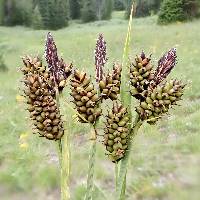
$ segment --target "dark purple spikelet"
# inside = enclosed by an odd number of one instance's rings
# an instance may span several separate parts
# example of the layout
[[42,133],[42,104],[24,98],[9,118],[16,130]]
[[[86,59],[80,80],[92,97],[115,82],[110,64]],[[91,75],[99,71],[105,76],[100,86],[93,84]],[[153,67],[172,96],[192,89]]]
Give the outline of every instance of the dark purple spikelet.
[[102,34],[99,34],[99,36],[96,43],[95,54],[95,58],[96,74],[96,81],[98,82],[103,79],[104,74],[103,69],[104,66],[108,59],[106,56],[106,43],[104,39]]
[[55,72],[58,70],[58,66],[59,60],[57,53],[57,48],[53,38],[50,32],[47,35],[45,52],[45,56],[48,66],[50,70],[50,71]]
[[143,61],[146,57],[144,51],[142,51],[141,56],[140,56]]
[[177,63],[177,61],[176,48],[173,48],[171,49],[166,53],[162,56],[158,62],[158,66],[154,74],[154,83],[157,85],[161,82],[168,76],[171,71],[175,66]]
[[50,32],[47,35],[45,52],[45,56],[48,66],[49,69],[52,74],[54,81],[58,87],[59,91],[61,92],[65,86],[66,82],[66,79],[71,75],[72,71],[72,64],[67,65],[62,58],[59,59],[57,52],[57,48],[53,38]]

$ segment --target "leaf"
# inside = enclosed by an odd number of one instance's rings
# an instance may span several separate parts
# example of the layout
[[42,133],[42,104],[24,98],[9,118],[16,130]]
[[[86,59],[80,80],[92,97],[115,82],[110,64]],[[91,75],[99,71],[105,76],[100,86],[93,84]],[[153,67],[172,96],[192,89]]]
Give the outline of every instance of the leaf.
[[[121,99],[124,106],[127,107],[128,112],[130,117],[130,119],[132,119],[131,106],[131,96],[129,92],[130,90],[130,78],[129,59],[129,54],[131,37],[132,23],[132,18],[134,11],[135,6],[135,2],[133,1],[130,15],[128,29],[125,43],[124,48],[122,64],[122,74],[121,93]],[[126,182],[126,175],[129,158],[130,151],[131,145],[131,140],[129,143],[129,151],[127,151],[125,157],[121,160],[118,178],[117,179],[117,198],[118,200],[122,200],[125,198]],[[131,133],[131,124],[130,122],[129,129]]]

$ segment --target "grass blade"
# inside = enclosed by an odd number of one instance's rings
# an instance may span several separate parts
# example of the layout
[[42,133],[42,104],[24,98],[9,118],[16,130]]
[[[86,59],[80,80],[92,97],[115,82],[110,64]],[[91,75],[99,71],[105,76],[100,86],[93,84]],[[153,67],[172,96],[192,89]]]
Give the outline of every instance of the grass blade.
[[121,86],[121,90],[120,94],[123,104],[129,108],[129,111],[130,113],[131,97],[128,91],[130,90],[130,86],[129,81],[130,80],[129,73],[129,57],[128,59],[130,47],[131,34],[132,24],[132,18],[134,10],[134,2],[132,5],[130,17],[129,21],[127,34],[125,43],[124,48],[122,62],[122,69]]
[[117,193],[118,180],[118,170],[119,172],[118,167],[118,163],[115,163],[115,183],[116,191]]
[[126,176],[128,163],[130,155],[132,149],[133,137],[137,134],[139,129],[142,124],[142,123],[139,118],[139,116],[137,116],[135,120],[135,124],[133,129],[132,129],[130,134],[131,140],[130,139],[128,144],[129,148],[129,151],[126,152],[126,155],[122,161],[121,160],[119,175],[118,180],[117,195],[117,199],[120,200],[124,200],[125,198],[126,182]]
[[62,154],[61,165],[62,163],[61,170],[61,200],[69,200],[70,198],[69,186],[70,168],[70,136],[68,132],[67,134],[65,129],[65,133],[62,139]]
[[95,164],[96,148],[96,129],[94,124],[92,132],[93,137],[91,147],[89,158],[88,176],[87,179],[87,189],[86,193],[85,200],[92,200],[93,191],[94,183],[94,170]]
[[[132,18],[134,11],[135,6],[135,2],[133,0],[130,16],[129,21],[127,34],[125,43],[124,48],[122,64],[122,74],[121,91],[120,96],[121,94],[121,100],[124,106],[127,107],[130,118],[131,119],[132,119],[131,106],[131,97],[129,92],[130,90],[130,85],[129,58],[130,43],[131,39],[132,22]],[[122,160],[120,164],[119,174],[117,180],[117,199],[122,200],[125,198],[126,184],[126,176],[127,168],[129,157],[130,152],[129,150],[126,154],[126,155]],[[129,129],[130,131],[131,129],[131,124],[130,122]]]

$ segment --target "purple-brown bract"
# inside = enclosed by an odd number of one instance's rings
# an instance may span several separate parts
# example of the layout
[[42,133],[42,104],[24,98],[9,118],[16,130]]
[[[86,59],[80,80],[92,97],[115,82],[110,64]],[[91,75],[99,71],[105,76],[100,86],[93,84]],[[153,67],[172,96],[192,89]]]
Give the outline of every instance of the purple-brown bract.
[[54,82],[55,82],[57,86],[59,91],[61,92],[65,86],[66,82],[66,79],[71,75],[72,71],[72,64],[67,65],[62,58],[59,59],[57,52],[57,48],[53,38],[50,32],[47,35],[46,43],[45,56],[48,66],[48,67],[54,78]]
[[162,56],[158,62],[158,66],[154,75],[154,80],[153,80],[156,85],[157,85],[163,81],[168,75],[175,66],[177,62],[176,48],[173,48],[171,49],[166,53]]

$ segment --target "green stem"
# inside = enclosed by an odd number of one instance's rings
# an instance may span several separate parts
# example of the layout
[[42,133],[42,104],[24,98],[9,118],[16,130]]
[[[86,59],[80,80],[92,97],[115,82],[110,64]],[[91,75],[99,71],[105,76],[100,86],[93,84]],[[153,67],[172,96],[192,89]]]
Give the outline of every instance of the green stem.
[[70,172],[70,136],[68,132],[67,134],[65,130],[65,133],[63,137],[62,138],[62,152],[61,175],[61,200],[69,200],[70,198],[69,182]]
[[[131,101],[131,97],[129,92],[130,90],[130,72],[129,57],[128,59],[129,53],[131,36],[132,24],[132,18],[134,11],[135,5],[135,1],[133,1],[130,15],[128,29],[125,43],[124,48],[122,64],[122,75],[121,79],[122,79],[121,85],[121,89],[120,94],[123,105],[128,108],[127,109],[128,113],[131,120],[130,119],[129,131],[130,135],[135,134],[138,130],[140,126],[139,123],[139,119],[140,118],[136,117],[136,122],[134,128],[131,127],[132,120]],[[129,139],[128,145],[129,151],[127,151],[125,157],[121,160],[118,178],[117,187],[117,195],[116,199],[120,200],[124,200],[125,198],[126,184],[126,177],[128,161],[129,160],[132,143],[131,138]]]
[[117,199],[120,200],[124,200],[125,198],[126,180],[126,176],[128,163],[131,151],[132,151],[133,142],[133,138],[135,137],[138,132],[138,131],[142,124],[142,122],[139,117],[137,114],[134,125],[130,132],[130,139],[128,144],[129,148],[129,151],[126,152],[126,154],[125,158],[121,161],[119,175],[118,179],[117,194]]
[[56,144],[57,144],[57,150],[59,159],[59,163],[61,167],[62,155],[62,144],[61,139],[59,139]]
[[[70,144],[69,139],[70,137],[66,130],[66,127],[64,127],[64,134],[62,138],[58,140],[58,145],[57,143],[58,148],[58,152],[60,168],[60,178],[61,196],[61,200],[69,200],[70,198],[69,185],[70,167]],[[60,110],[60,104],[58,87],[56,90],[56,100],[57,106]]]
[[118,163],[115,163],[115,182],[116,192],[117,192],[118,178]]
[[[62,153],[62,142],[60,138],[58,141],[58,148],[59,162],[61,165]],[[58,108],[60,109],[60,98],[58,88],[56,88],[56,103]]]
[[122,185],[121,198],[122,199],[124,200],[125,199],[126,189],[126,176],[125,174],[123,185]]
[[91,141],[92,141],[90,153],[89,160],[88,176],[87,179],[87,189],[86,193],[85,200],[92,200],[93,189],[94,185],[94,170],[95,164],[96,148],[96,132],[97,134],[96,127],[96,123],[93,127],[93,133],[92,133],[94,137]]

